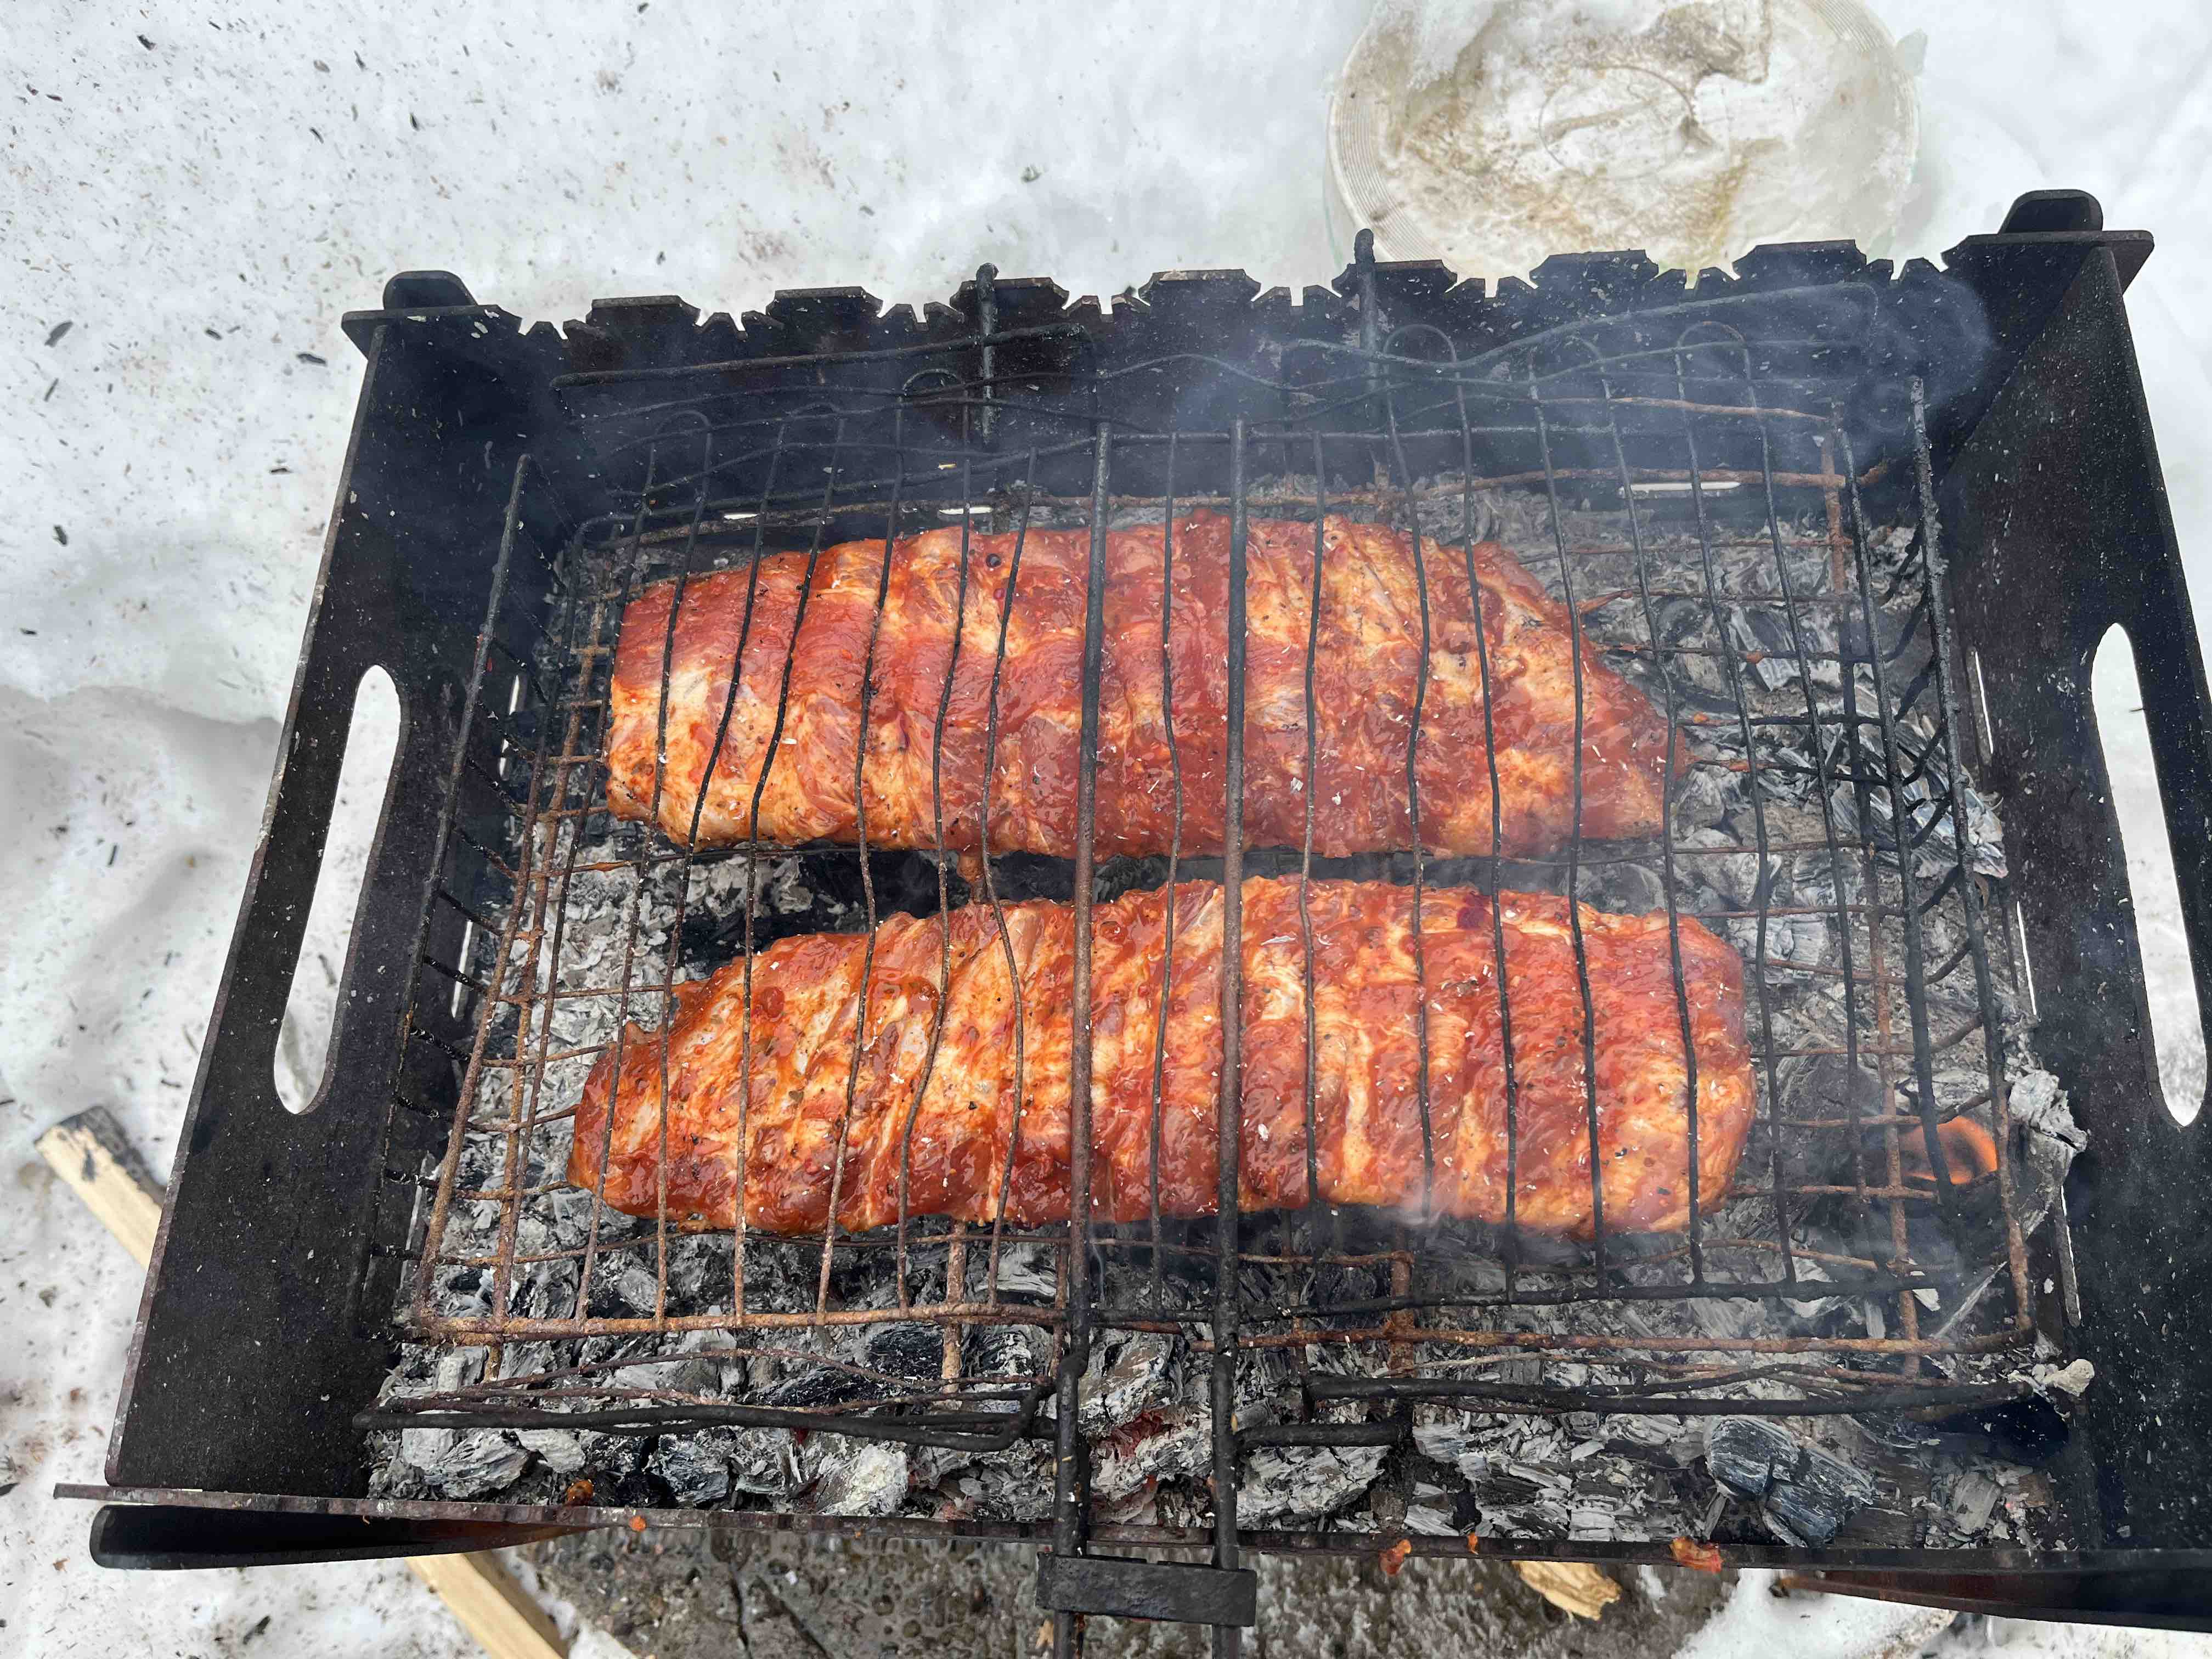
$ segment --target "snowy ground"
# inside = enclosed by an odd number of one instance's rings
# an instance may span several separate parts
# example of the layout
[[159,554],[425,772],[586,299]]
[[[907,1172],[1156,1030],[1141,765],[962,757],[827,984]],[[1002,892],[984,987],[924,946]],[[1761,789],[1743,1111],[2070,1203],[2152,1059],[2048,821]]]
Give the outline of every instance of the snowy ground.
[[[1320,211],[1325,85],[1362,21],[1359,0],[1286,10],[1212,0],[1101,8],[752,4],[471,5],[427,0],[384,18],[342,0],[95,7],[19,0],[9,5],[0,321],[0,878],[13,901],[0,957],[0,1652],[228,1652],[261,1626],[275,1653],[446,1656],[467,1650],[457,1628],[402,1569],[374,1565],[120,1579],[84,1560],[85,1510],[46,1497],[54,1481],[98,1480],[138,1277],[31,1152],[33,1134],[64,1115],[105,1103],[166,1171],[254,836],[360,374],[337,321],[403,267],[447,267],[525,319],[577,317],[594,295],[669,292],[735,313],[785,286],[860,283],[888,301],[945,296],[981,261],[1103,294],[1171,266],[1242,265],[1269,283],[1324,280],[1339,268]],[[1896,251],[1926,254],[1996,222],[2015,192],[2051,184],[2096,191],[2111,222],[2160,236],[2130,305],[2185,550],[2211,546],[2212,315],[2197,299],[2212,243],[2198,176],[2212,137],[2212,15],[2183,0],[2124,7],[2071,0],[1876,0],[1895,33],[1926,29],[1922,173]],[[1782,1631],[1764,1596],[1748,1588],[1697,1650],[1863,1655],[1921,1640],[1915,1614],[1857,1610]],[[2008,1649],[2064,1654],[2200,1650],[2179,1640],[2008,1628]]]

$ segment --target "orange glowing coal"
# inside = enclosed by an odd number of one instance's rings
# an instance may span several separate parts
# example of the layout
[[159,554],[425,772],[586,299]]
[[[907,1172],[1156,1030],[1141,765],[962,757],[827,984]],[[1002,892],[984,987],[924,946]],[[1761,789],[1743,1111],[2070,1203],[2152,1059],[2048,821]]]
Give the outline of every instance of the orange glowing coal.
[[[1943,1151],[1948,1176],[1952,1185],[1963,1184],[1995,1171],[1997,1167],[1997,1149],[1991,1133],[1978,1122],[1968,1117],[1957,1117],[1938,1126],[1937,1133]],[[1899,1152],[1904,1178],[1908,1182],[1931,1185],[1934,1178],[1923,1134],[1909,1133],[1900,1137]]]

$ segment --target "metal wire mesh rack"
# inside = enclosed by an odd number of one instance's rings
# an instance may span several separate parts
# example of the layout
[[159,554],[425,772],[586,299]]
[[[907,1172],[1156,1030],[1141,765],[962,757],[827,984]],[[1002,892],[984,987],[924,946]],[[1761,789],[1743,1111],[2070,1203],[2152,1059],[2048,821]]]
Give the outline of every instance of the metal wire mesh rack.
[[[1254,1447],[1395,1445],[1415,1401],[1509,1411],[1794,1415],[1956,1405],[2021,1393],[1996,1370],[1928,1362],[2025,1349],[2031,1306],[2006,1097],[2009,957],[1996,823],[1972,787],[1944,605],[1922,381],[1881,381],[1882,304],[1869,286],[1803,289],[1778,329],[1775,296],[1693,298],[1661,312],[1586,319],[1477,350],[1431,323],[1392,327],[1365,265],[1352,274],[1353,331],[1282,342],[1258,362],[1193,349],[1119,362],[1077,326],[994,325],[987,275],[976,332],[924,346],[570,376],[558,389],[631,486],[548,555],[525,528],[533,463],[518,465],[504,558],[544,561],[544,647],[507,646],[496,611],[473,708],[501,733],[493,775],[514,817],[495,861],[507,902],[462,907],[475,933],[452,980],[479,1000],[457,1116],[414,1244],[410,1338],[490,1355],[477,1381],[386,1403],[384,1425],[802,1428],[979,1452],[1057,1432],[1060,1528],[1083,1528],[1090,1508],[1074,1413],[1048,1417],[1111,1330],[1183,1338],[1212,1370],[1212,1509],[1232,1539],[1238,1458]],[[822,920],[823,903],[772,905],[764,890],[794,870],[864,929],[901,906],[948,920],[966,880],[944,835],[927,853],[870,850],[860,800],[855,848],[687,848],[608,816],[605,753],[615,628],[652,583],[686,584],[777,552],[880,541],[942,526],[1007,538],[1013,567],[987,606],[1001,659],[1032,527],[1087,526],[1097,597],[1109,526],[1157,522],[1165,596],[1179,516],[1210,508],[1231,520],[1226,855],[1112,869],[1092,856],[1102,601],[1086,624],[1080,842],[1072,873],[982,846],[971,886],[983,902],[1064,891],[1077,915],[1073,1030],[1088,1032],[1091,914],[1100,880],[1220,878],[1234,939],[1239,882],[1256,871],[1394,877],[1420,896],[1448,882],[1666,910],[1741,940],[1760,1102],[1748,1153],[1729,1190],[1692,1195],[1686,1236],[1626,1237],[1597,1223],[1586,1247],[1528,1237],[1503,1228],[1331,1210],[1239,1215],[1234,1114],[1219,1141],[1218,1218],[1161,1218],[1133,1224],[1090,1222],[1089,1043],[1073,1045],[1073,1225],[967,1225],[909,1214],[872,1234],[688,1239],[664,1210],[643,1223],[585,1201],[561,1173],[583,1072],[611,1048],[666,1042],[679,983]],[[1656,844],[1571,842],[1557,859],[1316,858],[1310,810],[1301,848],[1241,847],[1243,544],[1254,514],[1312,522],[1346,514],[1395,524],[1434,562],[1503,530],[1584,634],[1665,708],[1701,823],[1674,805]],[[686,1395],[650,1363],[712,1331],[764,1369],[839,1374],[830,1405],[793,1405],[788,1385]],[[1237,1367],[1273,1349],[1296,1356],[1300,1410],[1237,1429]],[[1044,1363],[1010,1367],[973,1334],[1006,1324],[1046,1333]],[[1404,733],[1413,846],[1421,847],[1419,697]],[[888,1367],[798,1339],[865,1327]],[[1224,1030],[1224,1098],[1235,1099],[1240,1041]],[[861,1069],[869,1003],[854,1000],[851,1072]],[[1008,1253],[1046,1267],[1006,1291]],[[1426,1042],[1416,1104],[1429,1134]]]

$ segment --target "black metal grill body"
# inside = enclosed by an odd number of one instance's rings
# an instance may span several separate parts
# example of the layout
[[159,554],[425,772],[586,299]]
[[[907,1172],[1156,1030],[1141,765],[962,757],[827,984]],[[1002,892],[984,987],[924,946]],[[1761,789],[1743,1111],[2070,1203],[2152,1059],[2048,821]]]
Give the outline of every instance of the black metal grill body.
[[[2205,1610],[2172,1586],[2212,1559],[2203,1504],[2212,1370],[2203,1273],[2212,1196],[2198,1132],[2174,1127],[2146,1064],[2148,1023],[2124,866],[2087,692],[2090,657],[2116,622],[2134,641],[2194,955],[2212,963],[2206,687],[2120,295],[2148,239],[2104,232],[2094,202],[2061,194],[2022,199],[2002,232],[1896,272],[1839,244],[1763,248],[1690,289],[1637,254],[1563,257],[1489,295],[1431,264],[1359,264],[1297,303],[1235,272],[1166,276],[1108,310],[986,270],[945,306],[885,311],[857,289],[788,293],[738,324],[663,298],[599,303],[585,322],[528,329],[436,273],[394,278],[384,309],[346,320],[369,364],[272,797],[204,1054],[132,1353],[94,1545],[114,1565],[210,1565],[359,1553],[459,1548],[629,1520],[632,1510],[368,1497],[366,1431],[394,1350],[390,1310],[434,1266],[483,1078],[526,1051],[488,1009],[534,878],[515,824],[570,819],[569,872],[594,798],[592,712],[623,596],[754,548],[817,546],[986,512],[1003,528],[1058,505],[1095,526],[1133,501],[1323,511],[1517,487],[1547,498],[1561,583],[1578,600],[1565,517],[1584,503],[1629,507],[1638,584],[1612,601],[1652,617],[1638,509],[1680,491],[1699,538],[1770,536],[1786,580],[1776,491],[1826,494],[1838,586],[1878,642],[1869,525],[1913,526],[1902,568],[1924,595],[1926,672],[1892,687],[1886,646],[1842,664],[1875,771],[1838,787],[1892,792],[1893,821],[1921,838],[1955,818],[1958,869],[1918,885],[1910,852],[1888,884],[1863,847],[1874,908],[1868,996],[1894,996],[1895,1043],[1879,1043],[1890,1175],[1854,1182],[1895,1229],[1891,1261],[1856,1263],[1905,1321],[1894,1338],[1793,1344],[1796,1410],[1950,1409],[2020,1394],[2018,1383],[1945,1390],[1920,1362],[1979,1347],[2027,1358],[2037,1330],[2098,1370],[2051,1464],[2068,1535],[2046,1551],[1729,1548],[1729,1559],[1844,1571],[1971,1574],[2020,1608],[2191,1624]],[[1228,1424],[1240,1348],[1328,1340],[1402,1342],[1427,1310],[1413,1238],[1373,1247],[1385,1294],[1285,1310],[1239,1299],[1238,1266],[1258,1250],[1326,1252],[1290,1223],[1256,1243],[1233,1211],[1235,1134],[1224,1133],[1222,1219],[1125,1237],[1079,1224],[1057,1239],[1058,1292],[1043,1314],[943,1297],[948,1328],[1026,1316],[1054,1329],[1059,1371],[994,1394],[958,1387],[839,1416],[605,1400],[610,1422],[799,1424],[943,1444],[1053,1434],[1039,1407],[1079,1374],[1094,1331],[1149,1322],[1211,1341],[1216,1424]],[[2004,1162],[1983,1204],[1999,1222],[1996,1334],[1966,1343],[1918,1331],[1912,1292],[1939,1285],[1918,1263],[1895,1150],[1955,1109],[2008,1133],[1996,976],[2022,951],[2043,993],[2033,1040],[2091,1135],[2054,1219],[2023,1236]],[[360,674],[380,664],[401,690],[403,738],[342,985],[331,1084],[307,1115],[278,1106],[270,1067]],[[1074,1413],[1060,1412],[1059,1501],[1048,1523],[957,1522],[967,1534],[1051,1542],[1048,1601],[1241,1622],[1240,1549],[1372,1550],[1389,1535],[1241,1529],[1224,1503],[1206,1530],[1094,1523]],[[1311,1419],[1214,1436],[1215,1489],[1233,1488],[1238,1445],[1396,1443],[1411,1401],[1474,1401],[1498,1410],[1718,1411],[1698,1377],[1640,1362],[1629,1383],[1500,1387],[1443,1370],[1308,1384]],[[1945,757],[1901,753],[1892,716],[1923,700],[1935,738],[2003,800],[2009,871],[1992,884],[1965,867],[1965,806],[1955,791],[1917,818],[1900,782]],[[1603,1365],[1631,1343],[1607,1325],[1629,1283],[1601,1231],[1594,1263],[1506,1274],[1503,1297],[1590,1311],[1558,1352]],[[1651,1266],[1653,1298],[1778,1296],[1795,1288],[1789,1206],[1814,1200],[1768,1103],[1779,1267],[1754,1280],[1688,1256]],[[1116,1250],[1209,1271],[1211,1306],[1103,1306],[1099,1286]],[[505,1319],[518,1196],[503,1225],[498,1315],[441,1330],[416,1296],[416,1335],[498,1344],[577,1331]],[[944,1533],[956,1523],[656,1510],[655,1523]],[[1211,1545],[1218,1578],[1114,1571],[1093,1547]],[[1969,1036],[1989,1052],[1990,1089],[1963,1104],[1936,1100],[1930,1053]],[[1925,959],[1917,920],[1949,889],[1970,896],[1972,938],[1943,962]],[[1502,1553],[1665,1561],[1667,1545],[1505,1542]],[[1452,879],[1559,887],[1560,873],[1479,860]],[[917,1222],[894,1245],[959,1263],[971,1242]],[[486,1392],[427,1422],[492,1423],[524,1403]],[[509,1122],[507,1188],[518,1193],[533,1106]],[[641,842],[628,867],[690,872],[695,858]],[[1762,751],[1741,695],[1733,714],[1755,786]],[[1736,1369],[1755,1364],[1756,1345],[1686,1342]],[[1957,1031],[1932,1020],[1948,985],[1975,1012]],[[835,1252],[890,1243],[817,1240],[825,1316]],[[1260,868],[1233,844],[1200,874]],[[1417,855],[1389,867],[1417,886],[1439,878]],[[1071,884],[1088,915],[1088,847]]]

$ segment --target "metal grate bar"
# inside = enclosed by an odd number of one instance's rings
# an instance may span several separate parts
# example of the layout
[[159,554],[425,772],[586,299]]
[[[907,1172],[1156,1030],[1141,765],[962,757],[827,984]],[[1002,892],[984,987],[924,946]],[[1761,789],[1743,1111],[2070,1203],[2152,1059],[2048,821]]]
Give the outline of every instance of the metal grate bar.
[[[1110,431],[1102,423],[1096,436],[1094,499],[1085,591],[1078,791],[1069,1098],[1070,1238],[1066,1285],[1070,1318],[1060,1364],[1057,1399],[1054,1550],[1062,1558],[1084,1553],[1090,1510],[1088,1456],[1078,1419],[1081,1383],[1089,1359],[1095,1304],[1091,1285],[1092,1165],[1091,1109],[1092,1054],[1091,1030],[1097,781],[1105,624],[1105,504],[1111,464]],[[1073,1655],[1081,1645],[1078,1615],[1063,1610],[1054,1614],[1054,1652]]]

